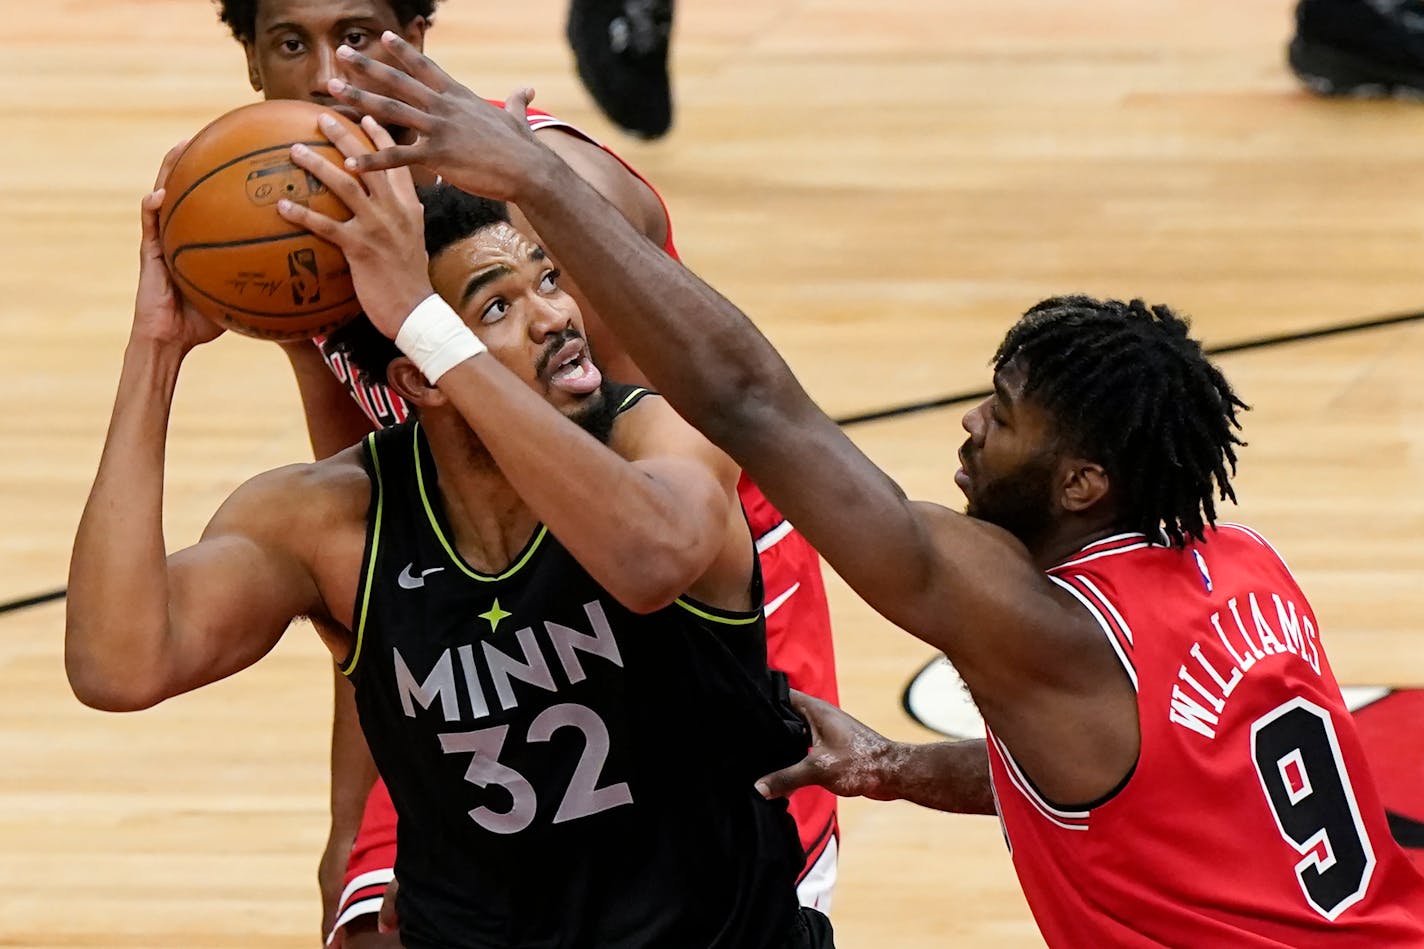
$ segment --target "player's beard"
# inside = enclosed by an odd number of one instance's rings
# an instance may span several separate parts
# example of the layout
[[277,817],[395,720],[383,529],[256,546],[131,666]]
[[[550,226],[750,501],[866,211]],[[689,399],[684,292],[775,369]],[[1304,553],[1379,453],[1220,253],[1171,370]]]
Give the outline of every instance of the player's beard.
[[971,493],[965,511],[967,515],[1002,527],[1030,547],[1047,532],[1052,522],[1052,486],[1057,465],[1055,456],[1045,452],[1029,460],[1012,473],[987,481],[971,478]]
[[615,401],[610,391],[611,382],[605,377],[596,391],[588,395],[568,417],[603,444],[608,444],[613,426],[618,414]]

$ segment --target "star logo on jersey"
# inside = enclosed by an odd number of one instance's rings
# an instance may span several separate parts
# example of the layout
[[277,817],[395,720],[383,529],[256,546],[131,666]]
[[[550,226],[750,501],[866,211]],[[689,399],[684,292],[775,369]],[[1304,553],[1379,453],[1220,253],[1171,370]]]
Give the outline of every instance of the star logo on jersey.
[[502,620],[513,615],[501,609],[497,597],[490,610],[479,615],[479,617],[488,621],[490,625],[492,634],[497,631],[497,627]]

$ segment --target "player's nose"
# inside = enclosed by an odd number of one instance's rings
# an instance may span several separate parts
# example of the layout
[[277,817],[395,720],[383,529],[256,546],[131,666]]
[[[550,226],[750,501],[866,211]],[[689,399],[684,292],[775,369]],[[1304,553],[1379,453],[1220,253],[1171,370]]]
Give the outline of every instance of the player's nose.
[[572,316],[565,307],[559,306],[556,301],[536,296],[532,304],[529,325],[530,336],[536,342],[541,342],[551,336],[557,335],[572,327],[573,323]]
[[968,410],[962,418],[961,424],[965,431],[973,438],[978,438],[984,430],[983,418],[988,404],[988,399],[985,399]]
[[340,61],[336,56],[336,47],[328,43],[319,43],[313,50],[309,92],[315,102],[329,102],[333,99],[327,85],[332,78],[341,78]]

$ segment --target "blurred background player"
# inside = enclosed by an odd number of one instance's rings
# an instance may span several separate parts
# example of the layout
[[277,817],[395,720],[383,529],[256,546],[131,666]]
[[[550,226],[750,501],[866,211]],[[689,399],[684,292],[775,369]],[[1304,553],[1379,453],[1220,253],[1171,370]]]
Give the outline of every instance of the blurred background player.
[[[376,37],[389,28],[420,48],[435,12],[436,0],[225,0],[218,4],[220,17],[244,49],[250,84],[267,99],[300,99],[346,110],[330,93],[326,83],[342,71],[335,49],[343,44],[379,58],[384,55]],[[337,673],[332,748],[332,827],[318,873],[323,902],[323,933],[331,933],[338,917],[347,931],[374,938],[381,893],[394,874],[396,817],[360,734],[349,683]],[[833,645],[819,559],[814,550],[745,476],[738,487],[761,558],[766,594],[770,665],[787,673],[793,688],[829,701],[837,701]],[[403,400],[380,381],[363,380],[338,352],[325,359],[318,346],[295,342],[283,346],[298,382],[314,454],[325,459],[360,440],[372,430],[402,422],[409,412]],[[591,184],[647,238],[676,257],[671,220],[658,193],[622,160],[567,123],[533,109],[528,117],[534,133]],[[807,859],[798,890],[804,904],[828,911],[835,882],[838,845],[835,796],[820,788],[808,788],[790,801]],[[570,281],[566,287],[580,305],[596,360],[611,379],[639,384],[644,377]],[[510,210],[517,225],[528,226],[515,208]]]
[[1289,47],[1288,59],[1293,72],[1313,91],[1325,95],[1424,97],[1424,3],[1419,0],[1300,0],[1296,10],[1296,32]]
[[572,0],[566,32],[580,79],[604,114],[628,134],[654,140],[666,134],[672,124],[673,110],[668,61],[674,14],[674,0]]

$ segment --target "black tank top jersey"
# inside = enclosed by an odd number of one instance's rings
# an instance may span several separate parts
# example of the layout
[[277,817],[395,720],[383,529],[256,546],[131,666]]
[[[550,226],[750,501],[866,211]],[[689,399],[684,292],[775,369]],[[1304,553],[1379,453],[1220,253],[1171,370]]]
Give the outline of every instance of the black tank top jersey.
[[[784,678],[767,671],[762,613],[728,613],[684,598],[653,614],[637,615],[617,604],[542,525],[511,564],[496,576],[473,570],[454,548],[427,442],[417,422],[370,435],[363,456],[373,487],[361,583],[356,602],[356,646],[343,671],[353,679],[362,726],[399,814],[398,901],[404,944],[410,947],[641,947],[754,949],[784,945],[796,924],[795,880],[803,854],[783,802],[765,802],[752,787],[756,778],[802,757],[808,735],[786,700]],[[616,392],[625,410],[649,393],[624,387]]]

